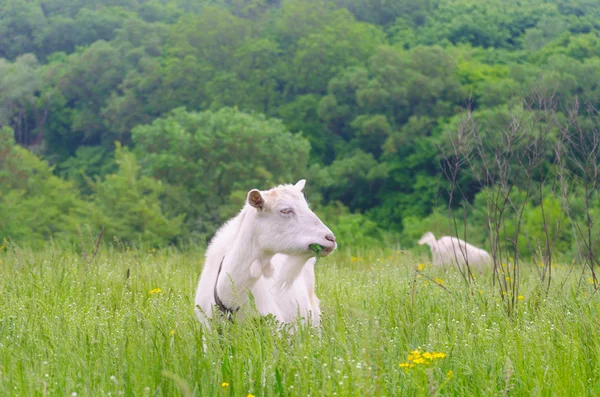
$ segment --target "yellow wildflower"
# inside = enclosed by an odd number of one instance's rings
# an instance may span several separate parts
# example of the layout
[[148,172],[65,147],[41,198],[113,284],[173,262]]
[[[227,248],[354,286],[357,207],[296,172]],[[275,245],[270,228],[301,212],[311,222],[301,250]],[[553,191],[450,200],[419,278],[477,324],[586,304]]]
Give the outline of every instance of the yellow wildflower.
[[412,350],[408,355],[408,362],[399,364],[400,368],[411,368],[415,366],[420,364],[425,365],[430,365],[434,360],[446,357],[446,354],[441,352],[423,352],[423,353],[418,350]]
[[510,282],[511,280],[511,278],[507,276],[506,278],[505,278],[507,282]]
[[419,358],[420,358],[421,354],[418,350],[413,350],[410,354],[409,352],[408,359],[410,361],[414,361]]
[[162,290],[160,288],[156,288],[149,291],[150,294],[162,293]]
[[451,370],[450,369],[447,373],[447,377],[449,378],[453,377],[453,371]]
[[351,259],[352,262],[355,262],[359,259],[356,257],[352,256]]
[[249,393],[247,396],[248,397],[256,397],[254,395]]
[[587,279],[588,283],[592,284],[596,284],[596,281],[592,278],[591,277]]
[[435,281],[439,284],[444,284],[444,280],[443,280],[439,278],[435,278],[434,281]]
[[518,300],[524,300],[524,296],[523,295],[519,295],[518,298]]
[[173,328],[170,332],[171,335],[174,335],[175,334],[175,330]]
[[222,382],[221,385],[222,388],[227,388],[229,385],[230,384],[226,382]]
[[418,265],[418,270],[420,271],[424,270],[425,266],[425,265],[421,263],[419,264]]

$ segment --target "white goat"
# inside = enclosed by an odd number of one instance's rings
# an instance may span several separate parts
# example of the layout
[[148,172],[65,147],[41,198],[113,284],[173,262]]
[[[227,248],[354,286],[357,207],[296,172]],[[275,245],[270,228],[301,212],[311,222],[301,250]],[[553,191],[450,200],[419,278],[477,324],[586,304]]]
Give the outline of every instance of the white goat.
[[292,323],[300,316],[315,326],[319,325],[320,315],[319,300],[315,294],[315,281],[314,266],[317,258],[309,246],[316,243],[323,248],[320,255],[327,256],[337,247],[335,236],[310,209],[302,192],[306,180],[302,180],[294,185],[282,185],[266,191],[250,190],[247,196],[247,202],[239,214],[222,226],[208,246],[205,263],[198,285],[195,301],[197,315],[203,324],[208,325],[207,319],[221,313],[230,319],[235,311],[242,317],[248,306],[248,292],[252,292],[258,312],[262,315],[273,314],[280,322]]
[[484,250],[476,247],[456,237],[444,236],[436,241],[435,236],[430,232],[426,232],[418,242],[421,245],[425,244],[429,245],[432,253],[432,264],[435,266],[442,266],[456,264],[462,269],[466,262],[472,270],[476,269],[481,271],[492,263],[490,255]]

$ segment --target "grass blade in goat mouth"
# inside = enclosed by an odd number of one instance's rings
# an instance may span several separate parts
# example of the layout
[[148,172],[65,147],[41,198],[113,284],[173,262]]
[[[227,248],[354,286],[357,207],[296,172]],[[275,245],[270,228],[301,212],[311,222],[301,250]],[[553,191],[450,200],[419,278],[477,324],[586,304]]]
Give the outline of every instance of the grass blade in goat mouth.
[[323,247],[321,245],[317,244],[312,244],[308,246],[314,252],[317,257],[321,256],[321,252],[323,251]]

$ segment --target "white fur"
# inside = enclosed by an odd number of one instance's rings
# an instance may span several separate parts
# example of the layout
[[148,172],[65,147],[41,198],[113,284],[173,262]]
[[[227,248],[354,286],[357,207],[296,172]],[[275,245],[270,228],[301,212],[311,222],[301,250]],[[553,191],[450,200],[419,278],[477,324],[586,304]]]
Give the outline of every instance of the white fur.
[[[324,248],[323,255],[329,255],[337,246],[334,235],[309,208],[302,192],[305,181],[301,180],[295,185],[281,185],[267,191],[258,191],[254,189],[249,192],[246,204],[238,215],[222,226],[208,246],[205,263],[198,286],[195,300],[196,312],[203,324],[208,325],[206,320],[221,313],[215,305],[214,292],[216,286],[218,296],[225,306],[232,309],[238,308],[241,318],[248,310],[248,292],[252,293],[258,312],[262,315],[272,314],[281,322],[292,323],[300,316],[315,326],[319,324],[320,314],[319,300],[315,294],[314,253],[309,246],[317,243]],[[217,274],[222,261],[222,269],[217,281]]]
[[436,241],[435,236],[430,232],[426,232],[418,242],[421,245],[425,244],[429,245],[432,253],[432,264],[435,266],[442,266],[456,264],[462,268],[467,262],[471,269],[476,269],[481,270],[486,267],[490,266],[492,262],[489,253],[482,249],[476,247],[462,240],[455,237],[446,236],[442,237]]

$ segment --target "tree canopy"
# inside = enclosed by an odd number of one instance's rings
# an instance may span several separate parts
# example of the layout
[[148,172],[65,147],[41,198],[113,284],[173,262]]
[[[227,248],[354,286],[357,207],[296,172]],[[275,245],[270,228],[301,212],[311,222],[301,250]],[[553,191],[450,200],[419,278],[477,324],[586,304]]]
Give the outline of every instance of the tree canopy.
[[[311,202],[331,223],[358,245],[392,232],[405,244],[413,244],[419,225],[426,225],[448,201],[442,188],[446,182],[442,149],[448,146],[467,108],[483,134],[498,134],[516,114],[535,116],[542,110],[534,105],[523,109],[523,98],[544,94],[562,104],[581,102],[581,126],[596,122],[591,109],[600,107],[600,4],[590,0],[494,0],[483,2],[471,0],[384,1],[378,0],[156,0],[142,1],[110,0],[7,0],[0,8],[0,181],[0,236],[35,244],[48,239],[72,237],[84,224],[132,243],[159,245],[204,240],[241,207],[247,190],[305,178]],[[463,194],[450,205],[468,204],[476,208],[483,186],[465,174],[458,182]],[[540,203],[533,203],[522,221],[534,229]],[[562,239],[561,251],[569,251],[570,240]],[[558,106],[558,117],[567,117],[567,111]],[[546,205],[554,210],[555,202],[549,198]],[[480,221],[473,210],[472,224]],[[551,164],[552,152],[544,160]]]

